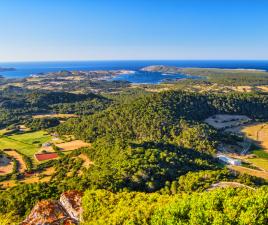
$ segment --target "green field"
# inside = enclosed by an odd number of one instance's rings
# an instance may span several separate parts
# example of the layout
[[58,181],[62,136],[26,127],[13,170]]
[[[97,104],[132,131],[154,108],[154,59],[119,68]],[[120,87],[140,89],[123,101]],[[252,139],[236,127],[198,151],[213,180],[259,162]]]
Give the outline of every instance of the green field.
[[249,161],[249,162],[254,164],[254,165],[267,171],[268,171],[268,159],[260,158],[255,158],[254,159],[250,159],[246,160]]
[[46,132],[42,131],[38,131],[36,132],[32,132],[21,134],[16,134],[9,136],[4,136],[0,137],[0,149],[15,149],[24,154],[31,157],[40,149],[40,144],[42,144],[46,142],[51,140],[51,136],[49,136]]
[[268,159],[268,153],[264,150],[262,149],[258,149],[251,152],[256,155],[258,158]]

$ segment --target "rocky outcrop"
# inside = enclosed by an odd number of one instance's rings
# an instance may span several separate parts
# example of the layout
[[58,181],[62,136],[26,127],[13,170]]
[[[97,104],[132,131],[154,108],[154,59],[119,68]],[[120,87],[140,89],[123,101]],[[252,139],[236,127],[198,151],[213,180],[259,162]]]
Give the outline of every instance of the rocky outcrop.
[[82,197],[82,192],[73,190],[74,191],[69,191],[62,194],[60,198],[60,202],[61,204],[65,209],[71,217],[77,221],[81,221],[82,209],[82,201],[81,203]]
[[72,221],[72,219],[58,201],[50,200],[43,200],[39,202],[38,202],[32,210],[28,217],[20,224],[23,225],[53,225],[68,224],[67,222],[74,222],[70,224],[76,224],[74,220]]
[[82,206],[81,202],[82,198],[82,192],[77,191],[69,191],[62,194],[59,201],[51,200],[43,200],[37,203],[28,216],[20,225],[74,225],[79,224],[79,221],[81,221],[82,210]]

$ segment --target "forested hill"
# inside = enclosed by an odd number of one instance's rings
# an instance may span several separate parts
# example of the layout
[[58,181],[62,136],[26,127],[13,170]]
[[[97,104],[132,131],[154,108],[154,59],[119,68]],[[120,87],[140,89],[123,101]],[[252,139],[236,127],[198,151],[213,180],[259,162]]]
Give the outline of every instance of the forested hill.
[[80,115],[85,114],[91,114],[97,111],[105,109],[112,101],[102,96],[91,93],[85,94],[76,94],[64,92],[33,91],[25,89],[12,86],[10,86],[0,92],[0,127],[4,127],[18,122],[22,123],[27,119],[31,118],[31,115],[37,114],[48,113],[57,113],[76,114]]
[[172,74],[185,74],[193,76],[197,76],[211,82],[220,84],[233,86],[234,85],[250,85],[254,86],[259,85],[268,85],[268,72],[263,70],[247,69],[231,69],[209,68],[182,68],[171,66],[165,66],[157,65],[155,66],[151,66],[143,68],[142,71],[155,72],[165,73]]
[[191,93],[179,91],[169,91],[142,97],[127,104],[122,104],[118,106],[110,108],[104,111],[78,119],[72,119],[57,128],[60,134],[73,134],[79,138],[89,141],[94,141],[97,137],[106,136],[119,137],[124,139],[141,140],[150,140],[161,139],[175,132],[181,127],[180,119],[195,121],[200,121],[212,115],[219,113],[241,114],[249,116],[251,118],[258,118],[263,119],[268,118],[268,95],[246,94],[237,93],[227,94],[205,94]]

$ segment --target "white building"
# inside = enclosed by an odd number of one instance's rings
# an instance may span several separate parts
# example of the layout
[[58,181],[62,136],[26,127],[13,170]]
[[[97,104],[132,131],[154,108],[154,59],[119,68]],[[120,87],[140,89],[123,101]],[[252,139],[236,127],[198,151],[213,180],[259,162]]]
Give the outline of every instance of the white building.
[[242,164],[241,161],[241,160],[231,158],[227,156],[223,155],[217,155],[217,158],[223,162],[227,163],[227,164],[239,166]]
[[42,146],[43,147],[49,147],[53,145],[49,142],[45,142],[47,143],[43,143]]

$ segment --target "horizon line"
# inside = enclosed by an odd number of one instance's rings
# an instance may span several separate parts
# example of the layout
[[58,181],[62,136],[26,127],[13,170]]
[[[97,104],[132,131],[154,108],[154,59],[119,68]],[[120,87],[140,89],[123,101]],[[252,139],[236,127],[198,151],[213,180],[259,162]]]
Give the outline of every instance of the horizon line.
[[91,62],[110,61],[268,61],[268,57],[267,59],[211,59],[207,58],[209,59],[69,59],[63,60],[65,59],[53,60],[20,60],[4,61],[0,61],[0,63],[30,63],[41,62],[39,63],[46,62]]

